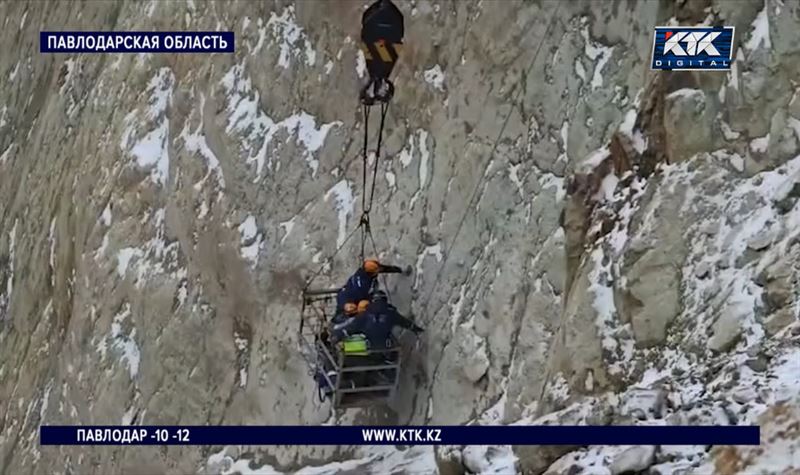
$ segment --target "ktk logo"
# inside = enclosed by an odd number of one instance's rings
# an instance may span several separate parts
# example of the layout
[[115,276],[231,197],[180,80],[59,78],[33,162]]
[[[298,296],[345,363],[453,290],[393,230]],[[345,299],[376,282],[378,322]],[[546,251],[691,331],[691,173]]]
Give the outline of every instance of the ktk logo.
[[[713,44],[714,39],[719,36],[722,32],[671,32],[669,31],[665,33],[666,41],[664,47],[663,54],[671,53],[677,56],[695,56],[704,52],[711,56],[719,56],[720,54]],[[680,46],[682,42],[686,44],[686,51]]]
[[653,55],[651,65],[651,69],[666,70],[729,70],[733,55],[733,43],[734,27],[697,27],[680,26],[676,27],[656,27],[654,33]]

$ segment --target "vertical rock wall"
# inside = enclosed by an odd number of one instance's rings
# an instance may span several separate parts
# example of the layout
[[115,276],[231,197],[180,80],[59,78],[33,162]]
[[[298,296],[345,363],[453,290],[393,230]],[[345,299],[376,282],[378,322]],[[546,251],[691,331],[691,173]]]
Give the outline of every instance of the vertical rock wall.
[[[398,1],[406,16],[407,37],[378,171],[373,221],[380,258],[412,266],[414,274],[389,283],[397,305],[428,329],[417,347],[411,341],[401,391],[391,410],[350,411],[331,420],[328,406],[320,404],[297,345],[298,295],[305,278],[326,262],[357,223],[361,210],[361,117],[354,97],[366,72],[356,44],[363,2],[194,2],[0,4],[6,54],[0,57],[0,105],[0,401],[0,473],[39,473],[42,466],[63,473],[219,471],[217,448],[173,447],[164,449],[39,447],[36,438],[39,424],[310,424],[372,421],[422,424],[507,423],[552,413],[552,421],[612,422],[620,408],[596,401],[576,412],[571,405],[637,384],[652,387],[651,375],[692,362],[709,371],[729,350],[755,365],[782,354],[777,343],[796,320],[796,266],[777,265],[778,256],[796,256],[793,174],[800,141],[800,112],[794,81],[798,69],[797,5],[787,2],[684,2],[674,7],[660,2],[485,2]],[[233,30],[237,44],[233,55],[38,54],[38,31],[47,30]],[[739,58],[730,73],[650,73],[653,25],[669,22],[736,25]],[[225,456],[253,458],[278,470],[358,455],[354,448],[238,448]],[[326,267],[316,283],[335,286],[356,265],[357,245],[353,240]],[[542,472],[565,451],[536,452],[517,451],[517,470]],[[475,470],[502,458],[495,452],[467,450],[453,459]],[[374,454],[354,466],[394,470]],[[433,453],[413,452],[408,458],[430,463]],[[656,464],[661,453],[640,457]]]

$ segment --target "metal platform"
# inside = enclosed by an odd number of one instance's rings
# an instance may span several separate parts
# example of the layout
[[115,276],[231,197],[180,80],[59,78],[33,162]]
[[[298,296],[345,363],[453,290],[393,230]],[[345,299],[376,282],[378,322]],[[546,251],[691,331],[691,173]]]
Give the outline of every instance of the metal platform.
[[332,401],[334,408],[364,407],[384,404],[394,397],[399,380],[402,363],[399,345],[394,340],[391,348],[372,350],[360,355],[345,355],[337,345],[333,345],[329,340],[328,329],[329,323],[335,312],[335,299],[338,289],[317,289],[304,292],[301,324],[299,338],[303,355],[309,366],[312,376],[321,373],[329,386],[333,388]]

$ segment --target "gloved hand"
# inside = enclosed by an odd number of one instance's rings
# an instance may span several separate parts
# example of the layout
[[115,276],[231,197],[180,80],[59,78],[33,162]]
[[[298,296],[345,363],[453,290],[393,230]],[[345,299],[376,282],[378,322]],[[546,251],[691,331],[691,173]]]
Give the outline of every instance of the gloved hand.
[[379,272],[384,274],[391,273],[401,273],[403,272],[401,268],[397,266],[393,265],[385,264],[380,264],[380,268]]

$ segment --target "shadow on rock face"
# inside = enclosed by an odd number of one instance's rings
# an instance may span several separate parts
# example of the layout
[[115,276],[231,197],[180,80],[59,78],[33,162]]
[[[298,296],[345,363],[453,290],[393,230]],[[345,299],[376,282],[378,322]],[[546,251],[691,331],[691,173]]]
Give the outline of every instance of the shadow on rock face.
[[299,302],[301,294],[306,283],[300,270],[299,269],[279,270],[269,270],[269,282],[264,290],[268,301],[295,302]]

